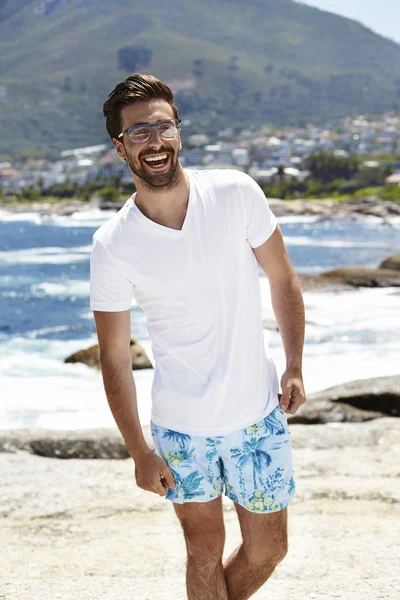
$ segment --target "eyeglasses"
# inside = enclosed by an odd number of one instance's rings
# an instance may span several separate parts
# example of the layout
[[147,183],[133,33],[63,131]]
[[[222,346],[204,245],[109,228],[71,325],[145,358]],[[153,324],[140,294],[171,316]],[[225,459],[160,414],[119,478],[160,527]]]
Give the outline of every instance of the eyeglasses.
[[119,138],[126,134],[128,135],[130,140],[134,143],[142,143],[147,141],[150,137],[152,127],[156,127],[162,138],[174,138],[177,134],[181,124],[181,119],[175,119],[162,120],[152,124],[137,125],[129,127],[120,133],[117,138]]

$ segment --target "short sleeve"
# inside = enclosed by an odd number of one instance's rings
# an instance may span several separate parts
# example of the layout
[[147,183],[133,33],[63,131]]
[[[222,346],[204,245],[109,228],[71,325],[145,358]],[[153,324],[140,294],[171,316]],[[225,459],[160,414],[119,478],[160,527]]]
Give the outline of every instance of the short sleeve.
[[116,260],[104,244],[99,240],[93,237],[92,249],[90,257],[90,309],[94,311],[122,311],[130,309],[133,297],[133,285],[120,271]]
[[252,248],[256,248],[265,242],[272,234],[275,230],[278,222],[276,217],[269,207],[268,201],[261,187],[246,173],[240,172],[239,186],[240,186],[242,200],[244,208],[246,231],[246,236],[248,241]]

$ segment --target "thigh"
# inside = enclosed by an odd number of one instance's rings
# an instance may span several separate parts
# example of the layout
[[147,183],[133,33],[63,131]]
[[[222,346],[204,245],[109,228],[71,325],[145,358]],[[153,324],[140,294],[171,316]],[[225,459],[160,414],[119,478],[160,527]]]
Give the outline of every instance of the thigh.
[[286,555],[288,547],[287,524],[287,508],[273,512],[261,514],[254,513],[249,511],[238,504],[234,503],[238,516],[243,540],[243,544],[246,554],[251,562],[257,562],[261,563],[274,561],[278,562]]
[[223,516],[223,512],[222,495],[216,498],[207,502],[200,503],[196,502],[187,502],[183,504],[174,503],[173,506],[182,527],[189,556],[190,555],[203,556],[205,560],[217,558],[221,558],[223,554],[226,534]]
[[222,438],[211,438],[200,436],[193,436],[174,431],[154,424],[150,420],[151,433],[156,453],[164,459],[172,473],[176,484],[176,488],[169,488],[164,498],[178,504],[191,503],[204,503],[223,495],[223,478],[221,462],[217,451]]
[[239,431],[225,436],[221,451],[226,489],[225,493],[228,497],[248,511],[260,514],[270,513],[283,510],[293,498],[295,493],[295,484],[291,444],[287,416],[278,403],[274,410],[263,419],[251,426]]

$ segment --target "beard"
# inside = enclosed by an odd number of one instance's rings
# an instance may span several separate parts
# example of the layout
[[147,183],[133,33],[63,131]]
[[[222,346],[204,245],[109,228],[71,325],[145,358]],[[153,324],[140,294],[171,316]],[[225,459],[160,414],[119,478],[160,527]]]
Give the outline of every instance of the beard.
[[[125,148],[126,157],[130,169],[135,175],[141,179],[145,188],[150,189],[154,192],[158,191],[163,192],[172,189],[179,183],[178,160],[178,154],[172,149],[160,149],[153,153],[149,151],[141,156],[132,156],[129,149]],[[149,166],[144,160],[145,157],[154,154],[162,154],[165,153],[168,157],[167,167],[158,173]]]

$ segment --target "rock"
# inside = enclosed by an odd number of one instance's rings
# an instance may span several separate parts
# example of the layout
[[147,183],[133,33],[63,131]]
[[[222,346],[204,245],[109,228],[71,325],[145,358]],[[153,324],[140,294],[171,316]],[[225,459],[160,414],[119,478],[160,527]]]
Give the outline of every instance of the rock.
[[359,212],[363,212],[365,214],[379,217],[384,218],[387,216],[387,208],[381,205],[377,205],[370,207],[366,208]]
[[331,292],[344,291],[354,289],[355,286],[338,277],[337,278],[331,277],[323,277],[320,275],[316,275],[298,274],[297,276],[299,280],[302,292],[309,291],[314,292]]
[[273,198],[268,198],[268,202],[272,211],[278,217],[289,215],[319,215],[323,218],[331,217],[334,211],[336,202],[331,199],[324,199],[320,200],[316,199],[310,200],[304,199],[288,200],[284,200]]
[[303,292],[308,291],[326,292],[331,291],[343,291],[353,289],[359,287],[385,287],[400,286],[400,255],[393,255],[384,260],[378,268],[374,268],[353,266],[345,266],[323,272],[318,275],[297,274]]
[[[64,363],[73,363],[80,362],[94,368],[100,369],[99,352],[99,346],[96,344],[86,349],[75,352],[64,360]],[[140,344],[131,338],[130,345],[130,350],[132,361],[132,369],[135,370],[153,368],[153,367],[146,353]]]
[[331,387],[316,393],[308,395],[306,390],[306,403],[302,405],[295,415],[288,415],[289,422],[294,423],[310,424],[336,422],[356,422],[367,421],[385,416],[400,417],[400,376],[394,376],[380,377],[363,380],[357,380]]
[[94,204],[101,210],[113,210],[117,211],[121,209],[123,207],[127,200],[127,198],[122,200],[118,199],[119,200],[108,200],[98,197],[97,196],[94,200]]
[[392,226],[390,219],[390,215],[400,215],[400,203],[385,201],[380,200],[377,196],[369,196],[361,198],[353,198],[346,200],[328,198],[322,199],[305,199],[285,200],[274,198],[268,198],[268,202],[272,210],[277,217],[289,215],[319,215],[319,220],[330,219],[358,219],[370,216],[374,216],[380,218],[387,226]]
[[0,453],[12,453],[23,451],[40,456],[64,459],[124,459],[130,456],[118,427],[88,430],[65,431],[59,430],[50,430],[38,428],[23,428],[15,430],[0,430]]
[[336,281],[341,280],[346,283],[359,287],[377,287],[400,286],[400,272],[393,269],[372,268],[364,267],[342,267],[327,271],[320,274],[320,277],[327,278],[332,278]]
[[380,269],[399,270],[400,270],[400,254],[395,254],[388,257],[382,261],[378,268]]

